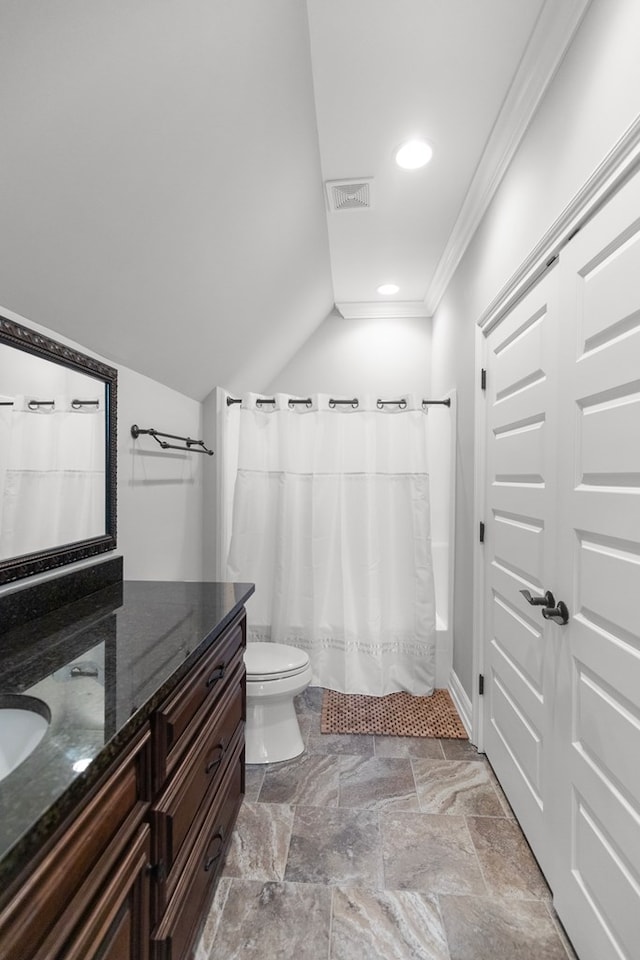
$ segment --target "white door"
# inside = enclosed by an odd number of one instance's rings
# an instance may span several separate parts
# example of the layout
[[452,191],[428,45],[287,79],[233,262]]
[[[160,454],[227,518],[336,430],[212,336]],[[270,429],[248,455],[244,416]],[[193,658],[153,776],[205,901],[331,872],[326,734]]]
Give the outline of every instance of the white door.
[[552,838],[559,856],[553,891],[556,908],[582,960],[638,960],[640,956],[640,175],[635,175],[568,245],[560,257],[560,350],[559,560],[552,584],[571,612],[569,624],[552,628],[559,659]]
[[549,745],[552,711],[548,704],[554,688],[553,650],[549,650],[551,626],[541,616],[541,607],[530,605],[520,591],[527,590],[536,598],[551,588],[554,575],[557,501],[556,475],[557,417],[557,351],[555,342],[557,325],[557,267],[553,267],[487,337],[487,400],[485,546],[484,748],[546,875],[550,875],[553,850],[546,824],[550,766]]
[[[640,177],[639,173],[564,248],[556,265],[488,336],[487,473],[485,567],[485,749],[554,892],[554,904],[582,960],[640,960]],[[522,588],[537,596],[549,590],[568,607],[567,624],[547,620],[521,596]]]

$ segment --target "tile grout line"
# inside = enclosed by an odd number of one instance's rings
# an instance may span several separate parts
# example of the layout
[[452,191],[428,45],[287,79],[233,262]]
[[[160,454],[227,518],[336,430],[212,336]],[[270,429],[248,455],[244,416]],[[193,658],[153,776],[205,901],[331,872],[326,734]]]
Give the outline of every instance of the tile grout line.
[[329,918],[328,941],[328,949],[327,960],[331,960],[332,954],[332,937],[333,923],[334,901],[334,895],[335,887],[331,885],[330,892],[330,905]]
[[378,832],[378,842],[379,856],[378,867],[379,871],[378,876],[378,884],[377,888],[379,892],[386,891],[386,880],[384,854],[384,846],[380,808],[376,808],[375,813],[376,813]]
[[291,821],[291,826],[289,833],[288,841],[286,847],[286,854],[284,858],[282,873],[282,881],[284,884],[291,845],[293,830],[295,823],[297,811],[297,804],[289,804],[293,813]]
[[422,805],[418,789],[414,765],[413,760],[415,758],[409,757],[410,764],[414,786],[415,793],[418,806],[418,812],[422,813],[426,812],[422,809]]
[[[218,918],[214,934],[207,954],[208,960],[211,960],[213,954],[213,950],[222,921],[224,911],[229,895],[231,888],[231,878],[227,878],[226,890],[218,913]],[[224,878],[221,877],[218,881],[218,889],[220,884]],[[214,902],[217,892],[217,888],[214,896]],[[202,939],[202,933],[200,936],[200,943]],[[210,910],[207,918],[210,914]]]
[[472,847],[485,888],[487,896],[496,896],[490,890],[482,865],[475,842],[468,823],[469,815],[464,815],[464,822]]
[[436,902],[437,909],[444,940],[445,946],[449,960],[451,960],[451,951],[447,932],[444,920],[444,917],[440,900],[441,894],[439,893],[434,893],[433,895]]

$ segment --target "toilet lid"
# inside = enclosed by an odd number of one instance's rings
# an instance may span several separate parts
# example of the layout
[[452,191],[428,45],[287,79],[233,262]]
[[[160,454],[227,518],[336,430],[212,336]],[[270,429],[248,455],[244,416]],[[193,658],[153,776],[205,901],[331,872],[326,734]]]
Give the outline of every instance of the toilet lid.
[[308,654],[290,645],[256,641],[247,643],[244,658],[248,678],[252,680],[267,680],[276,677],[283,678],[293,676],[303,671],[309,664]]

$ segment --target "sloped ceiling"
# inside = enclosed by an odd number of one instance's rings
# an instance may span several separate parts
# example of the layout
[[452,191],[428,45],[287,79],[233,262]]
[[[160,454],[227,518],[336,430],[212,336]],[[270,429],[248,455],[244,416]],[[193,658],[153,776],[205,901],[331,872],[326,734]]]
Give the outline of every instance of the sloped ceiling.
[[[377,283],[397,278],[401,301],[413,301],[428,316],[428,290],[464,247],[465,229],[455,233],[480,169],[486,188],[506,153],[488,151],[511,93],[512,109],[526,119],[537,100],[530,96],[526,111],[512,90],[534,66],[530,38],[550,33],[543,12],[583,8],[588,0],[358,0],[44,0],[2,0],[0,16],[0,304],[99,353],[200,400],[217,384],[235,390],[264,388],[340,301],[369,309]],[[374,176],[374,209],[353,216],[328,214],[322,180]],[[434,142],[435,158],[426,170],[408,176],[392,166],[391,152],[398,142],[417,132]],[[545,67],[548,75],[558,60],[557,49]],[[510,125],[505,141],[518,143]],[[559,50],[571,36],[565,25]]]
[[199,400],[218,384],[237,389],[265,384],[332,309],[333,297],[313,95],[306,6],[299,0],[4,0],[0,8],[0,304]]

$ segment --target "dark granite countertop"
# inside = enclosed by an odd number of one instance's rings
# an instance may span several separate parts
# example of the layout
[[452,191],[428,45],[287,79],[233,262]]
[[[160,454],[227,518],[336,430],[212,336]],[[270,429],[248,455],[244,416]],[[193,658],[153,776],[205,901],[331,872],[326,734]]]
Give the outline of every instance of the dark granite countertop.
[[253,584],[127,581],[108,587],[0,635],[0,694],[26,693],[44,700],[51,710],[51,722],[44,737],[32,754],[0,783],[0,890],[6,887],[82,799],[200,655],[235,615],[253,592]]

